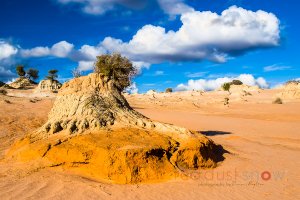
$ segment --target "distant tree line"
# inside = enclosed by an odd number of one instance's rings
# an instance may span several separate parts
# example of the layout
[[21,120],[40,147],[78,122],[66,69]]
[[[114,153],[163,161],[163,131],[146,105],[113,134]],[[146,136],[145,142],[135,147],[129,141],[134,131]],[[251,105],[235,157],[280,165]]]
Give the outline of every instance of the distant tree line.
[[[19,77],[22,78],[27,78],[33,81],[39,78],[39,70],[32,68],[27,69],[29,70],[25,70],[25,66],[23,65],[19,65],[17,66],[16,67],[16,71]],[[58,77],[57,72],[58,74],[58,70],[54,69],[52,69],[48,71],[48,75],[45,78],[45,79],[53,81],[55,81]]]

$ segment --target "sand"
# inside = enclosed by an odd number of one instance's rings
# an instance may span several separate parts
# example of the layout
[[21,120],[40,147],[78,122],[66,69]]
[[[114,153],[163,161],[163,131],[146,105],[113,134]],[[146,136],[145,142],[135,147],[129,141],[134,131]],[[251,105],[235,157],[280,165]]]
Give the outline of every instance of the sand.
[[[224,154],[225,160],[215,169],[202,170],[198,172],[186,173],[191,178],[179,177],[174,180],[161,183],[124,185],[112,184],[97,181],[66,172],[44,169],[28,172],[23,164],[9,163],[0,163],[0,189],[1,199],[300,199],[300,169],[300,142],[299,132],[300,128],[300,102],[296,100],[284,100],[283,105],[271,104],[279,90],[264,90],[247,96],[237,95],[229,95],[229,105],[224,105],[223,100],[228,94],[221,92],[210,92],[206,93],[194,92],[188,92],[168,94],[135,95],[126,96],[130,105],[138,111],[154,120],[170,123],[188,128],[192,130],[199,131],[223,146],[229,153]],[[54,97],[41,97],[34,103],[29,101],[33,97],[24,95],[21,97],[6,97],[0,96],[0,155],[2,159],[13,142],[44,124],[54,101]],[[10,91],[10,95],[23,93],[23,91]],[[10,100],[11,104],[4,102],[4,99]],[[24,91],[29,95],[31,91]]]

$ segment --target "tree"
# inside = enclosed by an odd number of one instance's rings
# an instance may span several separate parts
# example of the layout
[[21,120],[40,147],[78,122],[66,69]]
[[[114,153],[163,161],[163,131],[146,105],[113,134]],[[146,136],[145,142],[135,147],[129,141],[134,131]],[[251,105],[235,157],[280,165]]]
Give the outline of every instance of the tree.
[[16,67],[16,71],[17,73],[20,77],[24,77],[26,73],[24,69],[24,66],[23,65],[19,65]]
[[122,91],[127,87],[131,85],[131,83],[132,77],[136,75],[137,73],[136,69],[133,65],[130,60],[129,60],[125,57],[123,57],[119,54],[113,54],[111,55],[107,54],[105,55],[97,56],[97,59],[95,63],[94,70],[96,73],[100,73],[107,77],[111,80],[113,80],[116,87],[121,91]]
[[230,89],[231,84],[229,83],[224,83],[222,86],[223,90],[225,91],[229,91]]
[[56,80],[57,76],[58,78],[57,72],[58,74],[58,70],[54,69],[48,71],[48,76],[47,74],[46,79],[53,81]]
[[27,78],[32,79],[30,80],[35,80],[39,78],[39,70],[31,68],[27,70],[26,74]]

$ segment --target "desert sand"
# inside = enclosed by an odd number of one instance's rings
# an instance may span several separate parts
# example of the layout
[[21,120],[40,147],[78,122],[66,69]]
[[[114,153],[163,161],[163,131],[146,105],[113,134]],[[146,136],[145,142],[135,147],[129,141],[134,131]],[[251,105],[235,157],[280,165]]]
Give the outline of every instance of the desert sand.
[[[135,110],[152,119],[164,123],[169,123],[202,133],[225,149],[224,160],[218,163],[216,168],[185,172],[185,176],[180,175],[170,180],[157,183],[129,184],[125,185],[104,182],[62,170],[55,170],[47,168],[31,170],[32,166],[25,165],[21,162],[0,162],[0,189],[1,199],[157,199],[300,199],[300,181],[299,162],[300,150],[300,140],[299,136],[300,124],[300,100],[296,98],[283,98],[283,104],[272,104],[275,98],[284,92],[282,88],[274,90],[262,90],[256,89],[247,91],[239,89],[234,90],[230,93],[222,91],[204,92],[197,91],[168,93],[156,93],[125,95],[128,102]],[[44,125],[56,99],[56,95],[34,94],[33,90],[8,90],[8,95],[0,97],[0,158],[4,159],[12,144],[25,136],[28,132],[33,132]]]

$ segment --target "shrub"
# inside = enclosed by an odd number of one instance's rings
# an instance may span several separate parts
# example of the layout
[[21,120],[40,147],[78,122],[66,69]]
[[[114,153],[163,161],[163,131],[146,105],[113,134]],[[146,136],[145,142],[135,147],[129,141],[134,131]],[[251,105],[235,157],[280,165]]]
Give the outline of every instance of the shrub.
[[56,80],[57,76],[58,78],[57,72],[58,74],[58,70],[54,69],[48,71],[48,76],[47,74],[46,79],[53,81]]
[[95,63],[94,69],[95,73],[100,73],[107,77],[111,80],[113,80],[116,87],[121,91],[122,91],[127,87],[131,85],[131,78],[137,74],[137,72],[135,68],[129,60],[125,57],[123,57],[119,54],[113,54],[111,55],[107,54],[105,55],[97,56],[97,59]]
[[11,101],[10,101],[6,99],[3,101],[9,104],[11,104]]
[[17,73],[20,77],[24,77],[26,73],[24,69],[24,66],[23,65],[19,65],[16,67],[16,71]]
[[224,105],[228,105],[229,103],[229,98],[227,97],[225,98],[224,99]]
[[172,88],[168,88],[164,91],[167,93],[172,93],[173,92]]
[[286,86],[288,84],[299,84],[300,82],[300,81],[296,80],[290,80],[286,82]]
[[283,104],[283,102],[281,98],[276,98],[273,102],[273,104]]
[[39,75],[39,70],[31,68],[27,70],[26,74],[27,78],[29,78],[31,80],[35,80],[39,78],[39,77],[38,73]]
[[234,80],[229,84],[234,85],[242,85],[244,83],[242,81],[238,80]]
[[81,77],[82,76],[82,72],[81,71],[77,69],[73,69],[72,72],[73,77],[76,78]]
[[5,95],[7,94],[7,91],[3,89],[0,89],[0,94]]
[[224,83],[222,86],[223,90],[225,91],[229,91],[230,89],[231,84],[229,83]]

